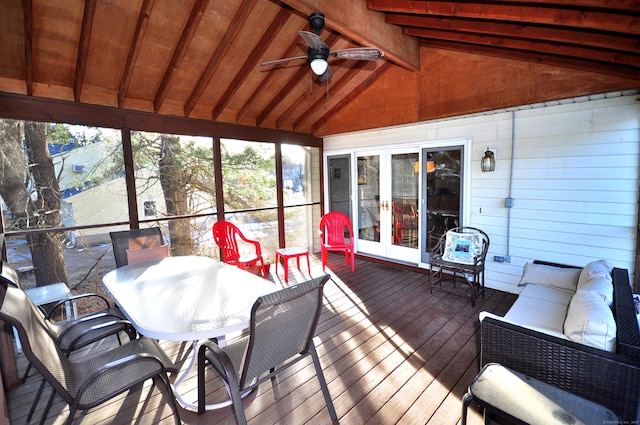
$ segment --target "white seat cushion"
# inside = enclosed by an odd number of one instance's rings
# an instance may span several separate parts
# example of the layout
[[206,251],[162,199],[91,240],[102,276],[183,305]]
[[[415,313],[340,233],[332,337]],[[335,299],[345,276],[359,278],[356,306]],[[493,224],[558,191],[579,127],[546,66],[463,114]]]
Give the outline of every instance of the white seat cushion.
[[524,297],[520,296],[512,306],[504,317],[510,321],[528,327],[547,329],[552,332],[563,333],[563,327],[565,320],[567,310],[567,306],[561,303],[537,299],[532,297]]

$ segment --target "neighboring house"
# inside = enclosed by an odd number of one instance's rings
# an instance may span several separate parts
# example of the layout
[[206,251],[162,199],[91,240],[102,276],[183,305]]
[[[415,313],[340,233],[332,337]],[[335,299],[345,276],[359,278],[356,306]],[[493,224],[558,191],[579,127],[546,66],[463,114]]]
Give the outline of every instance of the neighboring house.
[[[110,180],[100,177],[99,165],[113,153],[113,145],[106,142],[97,142],[85,146],[67,145],[49,145],[56,173],[60,175],[59,183],[62,194],[63,224],[67,226],[81,226],[128,221],[128,210],[120,206],[127,206],[127,198],[124,171]],[[165,206],[162,189],[157,179],[150,179],[151,174],[146,168],[135,171],[138,182],[137,187],[145,187],[144,191],[138,192],[139,210],[142,218],[152,218],[165,213]],[[80,232],[83,236],[104,235],[107,230],[103,229],[88,229]]]
[[[349,157],[352,172],[351,211],[358,211],[359,188],[357,179],[368,177],[357,172],[358,159],[378,157],[383,160],[395,152],[414,153],[417,158],[429,149],[458,146],[462,148],[462,207],[459,224],[481,228],[491,236],[485,281],[491,288],[519,293],[518,283],[525,263],[537,259],[577,265],[583,265],[594,259],[606,259],[616,266],[634,271],[638,217],[640,146],[640,103],[636,92],[629,95],[613,94],[522,107],[491,113],[332,136],[324,138],[325,170],[331,158]],[[401,250],[390,241],[358,240],[358,251],[427,267],[424,230],[417,248]],[[497,162],[495,172],[481,172],[480,160],[488,146],[496,151]],[[381,207],[381,227],[391,213]],[[361,215],[353,213],[354,229],[359,229]],[[419,209],[421,223],[425,223],[423,201]],[[506,198],[514,199],[512,208],[505,208]],[[330,185],[325,183],[326,199],[330,199]],[[381,166],[381,182],[388,169]],[[421,183],[419,200],[425,199]],[[500,257],[508,257],[508,261],[500,262]]]

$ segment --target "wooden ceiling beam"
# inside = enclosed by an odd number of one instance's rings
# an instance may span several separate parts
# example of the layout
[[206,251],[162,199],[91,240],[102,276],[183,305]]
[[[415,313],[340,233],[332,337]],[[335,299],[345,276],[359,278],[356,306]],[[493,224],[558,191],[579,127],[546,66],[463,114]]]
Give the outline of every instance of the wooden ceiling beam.
[[589,61],[609,63],[614,63],[624,66],[640,69],[640,56],[636,53],[629,53],[619,52],[602,49],[592,49],[587,47],[546,42],[488,35],[480,35],[428,29],[408,29],[407,33],[428,39],[465,43],[477,45],[486,45],[508,49],[550,54]]
[[24,20],[24,61],[25,67],[24,71],[25,75],[25,83],[27,95],[33,95],[33,9],[32,0],[23,0]]
[[522,25],[512,23],[491,21],[453,18],[443,18],[432,16],[419,16],[399,14],[389,14],[386,19],[388,23],[408,27],[404,32],[418,37],[421,29],[430,29],[500,36],[579,45],[620,51],[640,53],[640,38],[620,34],[600,33],[545,26]]
[[521,4],[525,5],[538,4],[546,6],[554,6],[563,8],[567,7],[578,8],[587,8],[605,10],[617,10],[626,11],[633,10],[638,8],[638,0],[617,0],[613,1],[591,0],[531,0],[525,1],[503,0],[492,0],[493,3],[498,3]]
[[[330,80],[333,83],[329,89],[335,93],[341,93],[345,86],[368,64],[367,61],[354,61],[351,67],[338,81]],[[317,100],[309,105],[309,106],[306,110],[302,112],[294,122],[292,126],[293,129],[298,128],[314,113],[321,107],[322,103],[326,102],[328,98],[319,96]]]
[[259,41],[258,41],[231,83],[226,90],[213,109],[212,116],[212,120],[215,122],[233,96],[255,68],[263,53],[275,39],[282,29],[292,14],[291,10],[287,7],[282,7],[274,18],[269,26]]
[[332,116],[336,115],[336,114],[353,100],[359,96],[362,92],[368,88],[382,75],[391,67],[391,62],[385,62],[380,66],[362,83],[356,88],[352,90],[329,110],[319,119],[311,125],[311,134],[316,134],[318,130],[328,122]]
[[373,10],[389,13],[405,13],[437,16],[495,20],[516,22],[522,24],[532,24],[561,26],[640,35],[640,20],[637,9],[632,13],[605,11],[596,9],[590,10],[567,6],[562,8],[555,8],[539,6],[531,6],[526,3],[515,5],[513,3],[495,4],[460,2],[435,1],[397,0],[367,0],[368,7]]
[[418,71],[420,67],[420,53],[417,40],[403,34],[400,28],[384,24],[384,15],[368,10],[365,1],[326,0],[281,0],[285,3],[307,16],[316,10],[325,13],[325,21],[327,26],[365,47],[372,46],[383,51],[386,58],[411,71]]
[[160,84],[154,100],[154,111],[158,112],[166,96],[174,78],[179,69],[183,59],[196,32],[199,24],[209,3],[209,0],[196,0],[191,10],[191,12],[182,32],[171,59]]
[[86,66],[94,19],[97,1],[98,0],[86,0],[84,10],[82,25],[78,49],[74,81],[74,98],[76,102],[80,102],[82,88],[86,71]]
[[133,39],[130,46],[118,90],[118,107],[122,108],[126,97],[131,79],[144,37],[149,19],[156,0],[144,0],[139,14]]
[[557,67],[564,67],[588,72],[592,72],[637,80],[640,80],[640,70],[608,63],[597,62],[538,52],[528,52],[486,45],[478,45],[440,40],[425,40],[420,43],[426,47],[450,50],[471,54],[475,54],[491,56],[512,60],[529,62]]
[[[247,115],[249,111],[260,98],[265,93],[270,89],[272,84],[276,81],[279,73],[274,71],[285,66],[284,64],[272,68],[269,72],[265,72],[265,76],[257,86],[253,93],[249,97],[238,113],[236,118],[236,122],[241,122]],[[290,44],[280,57],[292,57],[300,52],[300,47],[299,40],[297,39]]]
[[223,38],[213,54],[201,76],[194,88],[189,98],[185,104],[184,111],[184,116],[189,116],[194,107],[199,100],[207,85],[231,47],[234,41],[238,36],[251,11],[254,7],[257,0],[243,0],[239,6]]

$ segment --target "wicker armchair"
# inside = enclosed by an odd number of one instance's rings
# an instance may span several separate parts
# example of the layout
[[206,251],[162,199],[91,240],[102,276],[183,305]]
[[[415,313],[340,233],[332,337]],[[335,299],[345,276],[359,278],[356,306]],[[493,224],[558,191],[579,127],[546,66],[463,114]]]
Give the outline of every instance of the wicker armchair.
[[332,421],[337,421],[337,416],[328,389],[314,344],[313,339],[322,306],[322,295],[324,284],[330,279],[327,274],[300,284],[260,297],[253,306],[251,314],[249,335],[239,339],[222,348],[211,342],[201,345],[198,354],[198,397],[199,415],[205,412],[205,366],[210,363],[226,383],[234,409],[236,420],[239,425],[247,424],[240,394],[247,393],[269,379],[305,358],[311,356],[325,401]]
[[156,248],[163,246],[163,237],[160,227],[151,227],[153,228],[135,229],[127,230],[123,231],[111,232],[110,233],[115,261],[118,268],[128,265],[127,249],[133,248],[132,243],[136,245],[135,249]]
[[[54,340],[47,330],[48,326],[40,311],[21,289],[3,283],[0,287],[0,319],[15,327],[21,340],[25,356],[53,388],[42,417],[42,424],[52,404],[55,394],[59,394],[70,407],[70,413],[65,423],[70,424],[77,410],[85,410],[96,406],[142,383],[148,379],[163,382],[168,394],[170,403],[175,415],[176,423],[180,424],[178,409],[169,385],[167,371],[176,371],[172,363],[155,341],[144,338],[135,340],[111,350],[99,354],[81,362],[74,362],[68,359],[64,352],[55,344]],[[29,422],[33,413],[33,406],[28,417]],[[38,395],[42,392],[43,384],[40,388]]]
[[[476,298],[480,293],[484,297],[485,280],[484,276],[485,262],[490,242],[489,236],[482,230],[471,227],[457,227],[447,231],[430,252],[430,270],[428,284],[431,295],[434,289],[454,294],[467,296],[471,301],[472,307],[475,307]],[[468,291],[462,292],[461,288],[457,287],[458,283],[468,287]]]

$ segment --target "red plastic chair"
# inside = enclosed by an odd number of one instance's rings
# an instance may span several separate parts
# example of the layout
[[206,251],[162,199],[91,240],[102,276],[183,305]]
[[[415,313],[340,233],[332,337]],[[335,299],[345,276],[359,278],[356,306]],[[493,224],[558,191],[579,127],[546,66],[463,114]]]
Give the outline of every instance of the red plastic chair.
[[[321,218],[320,224],[321,256],[323,271],[327,263],[327,257],[328,251],[345,251],[346,264],[351,264],[352,273],[355,269],[354,252],[354,237],[352,225],[350,219],[344,214],[340,212],[329,212]],[[345,228],[348,229],[349,241],[347,242],[345,236]]]
[[[260,267],[260,272],[267,279],[267,273],[261,252],[261,247],[259,241],[247,239],[242,233],[238,227],[227,221],[219,221],[214,224],[212,229],[214,241],[222,251],[222,261],[228,264],[234,265],[246,270],[251,267]],[[255,254],[241,255],[238,243],[238,238],[244,242],[255,246]]]

